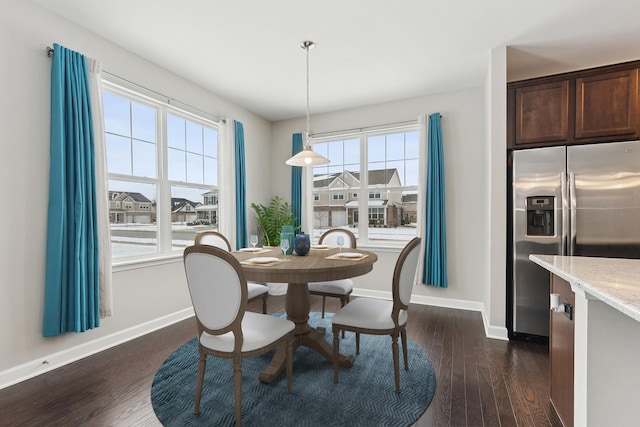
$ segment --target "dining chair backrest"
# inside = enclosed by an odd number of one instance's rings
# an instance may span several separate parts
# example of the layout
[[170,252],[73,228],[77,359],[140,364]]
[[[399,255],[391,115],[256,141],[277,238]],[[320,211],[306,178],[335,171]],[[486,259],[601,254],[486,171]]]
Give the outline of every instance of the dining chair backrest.
[[194,309],[199,325],[207,332],[214,335],[222,334],[230,331],[239,326],[245,311],[248,291],[245,277],[238,260],[227,251],[216,247],[204,245],[194,245],[185,249],[184,256],[184,266],[189,290]]
[[415,237],[404,247],[400,254],[394,270],[393,281],[393,294],[394,306],[399,305],[399,309],[407,309],[409,304],[412,291],[417,268],[420,251],[420,246],[421,238]]
[[343,236],[344,240],[343,248],[356,248],[356,239],[353,233],[347,229],[341,228],[335,228],[327,231],[321,235],[318,243],[323,244],[329,246],[337,246],[337,240],[338,236]]
[[231,246],[227,238],[222,234],[218,232],[210,230],[206,230],[197,234],[195,240],[195,245],[207,245],[212,246],[231,251]]

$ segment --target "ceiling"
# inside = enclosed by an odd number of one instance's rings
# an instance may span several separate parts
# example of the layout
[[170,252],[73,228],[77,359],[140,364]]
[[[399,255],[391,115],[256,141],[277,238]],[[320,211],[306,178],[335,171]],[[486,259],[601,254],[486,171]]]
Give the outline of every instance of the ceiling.
[[238,1],[184,0],[31,0],[37,4],[166,69],[173,72],[226,99],[272,121],[305,116],[305,51],[299,46],[303,40],[313,40],[317,46],[310,51],[310,115],[483,85],[492,48],[508,45],[508,79],[513,80],[640,58],[640,0],[399,0],[325,0],[314,2],[295,0],[250,0]]

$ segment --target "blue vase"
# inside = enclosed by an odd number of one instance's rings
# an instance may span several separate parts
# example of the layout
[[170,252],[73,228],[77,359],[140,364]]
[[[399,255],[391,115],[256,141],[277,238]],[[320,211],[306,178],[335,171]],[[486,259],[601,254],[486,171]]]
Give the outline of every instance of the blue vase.
[[296,236],[294,246],[295,251],[298,256],[306,256],[310,249],[310,238],[308,234],[302,232]]

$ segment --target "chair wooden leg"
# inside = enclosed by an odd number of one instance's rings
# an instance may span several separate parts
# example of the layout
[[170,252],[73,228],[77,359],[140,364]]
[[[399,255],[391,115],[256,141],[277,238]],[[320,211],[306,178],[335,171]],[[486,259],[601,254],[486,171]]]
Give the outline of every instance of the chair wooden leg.
[[287,393],[291,393],[292,389],[292,381],[293,359],[293,341],[294,341],[293,337],[289,337],[286,342],[287,350],[287,356],[286,354],[287,359],[286,363],[287,363],[286,373],[287,379]]
[[[349,299],[348,295],[346,296],[341,298],[341,307],[343,307],[348,303],[348,299]],[[345,337],[345,330],[342,330],[342,335],[341,333],[343,340]]]
[[235,403],[235,408],[236,426],[241,426],[242,397],[242,369],[241,367],[242,361],[240,357],[235,357],[233,360],[234,391]]
[[338,363],[339,355],[339,332],[338,330],[334,328],[333,349],[333,357],[334,379],[334,384],[338,384],[338,377],[339,361]]
[[205,370],[206,368],[206,355],[204,352],[200,351],[198,366],[197,380],[195,401],[194,414],[198,415],[200,412],[200,405],[203,386]]
[[396,393],[400,392],[399,369],[399,356],[398,335],[396,331],[392,335],[392,349],[393,355],[394,371],[395,381]]
[[325,316],[325,305],[326,297],[324,296],[322,296],[322,313],[321,317],[324,318]]
[[263,314],[267,314],[267,294],[263,294],[265,295],[262,298],[262,302],[263,302],[262,306],[262,310]]
[[360,346],[360,333],[356,333],[356,355],[359,355],[360,351],[359,352]]
[[401,337],[402,341],[403,351],[404,360],[405,370],[409,370],[408,361],[407,342],[407,338],[406,331],[404,328],[401,332]]

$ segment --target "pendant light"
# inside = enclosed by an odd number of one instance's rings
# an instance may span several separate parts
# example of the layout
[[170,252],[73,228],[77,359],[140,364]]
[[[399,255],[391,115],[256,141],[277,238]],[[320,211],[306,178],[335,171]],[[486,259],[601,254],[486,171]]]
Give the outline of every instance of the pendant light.
[[309,50],[315,46],[314,42],[308,41],[301,42],[301,48],[306,50],[306,111],[306,117],[307,131],[305,137],[306,140],[304,149],[286,161],[286,164],[292,166],[313,166],[326,164],[330,163],[328,159],[312,150],[309,140],[310,129],[309,124],[310,120],[309,109]]

